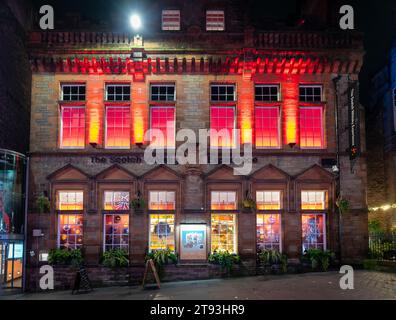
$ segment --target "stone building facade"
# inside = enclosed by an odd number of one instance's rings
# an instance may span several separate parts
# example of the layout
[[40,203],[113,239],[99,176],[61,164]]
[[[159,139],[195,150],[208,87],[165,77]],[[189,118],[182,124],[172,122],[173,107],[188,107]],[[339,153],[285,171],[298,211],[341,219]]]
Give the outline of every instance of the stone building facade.
[[[197,2],[193,19],[178,6],[160,8],[156,19],[158,30],[144,36],[143,42],[129,34],[86,32],[33,32],[30,39],[33,75],[32,88],[31,143],[29,235],[39,229],[44,236],[30,240],[28,250],[41,251],[28,260],[31,287],[35,285],[40,254],[55,248],[82,248],[86,262],[99,282],[101,257],[104,251],[113,248],[126,248],[136,278],[141,276],[145,254],[151,250],[169,248],[177,253],[183,279],[210,275],[207,257],[212,251],[225,250],[239,254],[245,267],[254,271],[258,251],[266,249],[280,250],[288,255],[290,263],[298,263],[302,253],[311,247],[335,251],[343,262],[357,263],[366,256],[368,237],[367,233],[366,172],[363,111],[360,116],[360,158],[350,161],[349,87],[357,81],[363,55],[361,35],[351,32],[328,32],[313,30],[265,31],[246,26],[242,29],[243,12]],[[176,146],[172,132],[184,129],[242,129],[238,141],[243,145],[253,145],[252,170],[244,175],[235,175],[234,165],[221,161],[215,164],[172,164],[148,165],[143,156],[149,144],[145,131],[155,128],[164,131],[167,126],[174,127],[166,141],[167,155]],[[51,204],[50,213],[40,214],[32,201],[41,194],[47,195]],[[335,202],[340,195],[350,203],[350,212],[340,217]],[[243,208],[244,200],[254,200],[254,209]],[[140,208],[128,203],[135,199],[144,199]],[[213,144],[225,142],[211,138]],[[165,126],[160,117],[168,119]]]

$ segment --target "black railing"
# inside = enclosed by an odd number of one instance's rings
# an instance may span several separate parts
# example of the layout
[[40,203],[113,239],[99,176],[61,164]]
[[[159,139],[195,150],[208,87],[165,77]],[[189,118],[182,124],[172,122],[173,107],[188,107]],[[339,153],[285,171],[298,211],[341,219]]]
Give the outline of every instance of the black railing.
[[391,260],[396,261],[396,233],[395,232],[391,233],[370,233],[369,242],[369,250],[370,258],[374,259],[383,260]]

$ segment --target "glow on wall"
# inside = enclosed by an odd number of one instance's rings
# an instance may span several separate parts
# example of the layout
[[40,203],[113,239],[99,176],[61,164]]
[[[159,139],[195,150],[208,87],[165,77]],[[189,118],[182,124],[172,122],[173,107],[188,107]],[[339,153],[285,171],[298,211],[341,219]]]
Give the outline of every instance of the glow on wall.
[[299,95],[299,91],[298,78],[294,78],[290,79],[286,79],[282,83],[283,110],[283,128],[284,144],[298,144],[298,115]]
[[88,138],[90,144],[97,145],[102,145],[102,126],[101,126],[103,115],[103,103],[104,97],[103,82],[101,77],[97,76],[91,76],[96,79],[90,79],[89,84],[87,87],[87,106],[89,129],[89,134]]

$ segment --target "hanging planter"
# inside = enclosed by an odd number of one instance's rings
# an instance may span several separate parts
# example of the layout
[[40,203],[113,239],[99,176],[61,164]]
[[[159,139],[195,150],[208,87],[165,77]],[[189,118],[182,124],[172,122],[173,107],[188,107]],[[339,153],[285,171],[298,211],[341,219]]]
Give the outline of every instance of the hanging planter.
[[341,214],[347,214],[350,209],[350,202],[348,200],[341,197],[339,197],[336,202],[337,207],[338,207]]
[[143,213],[145,205],[145,201],[141,198],[137,198],[131,201],[131,206],[133,209],[135,213]]
[[37,208],[40,214],[47,213],[51,212],[50,211],[50,202],[47,196],[42,195],[37,198],[36,203]]

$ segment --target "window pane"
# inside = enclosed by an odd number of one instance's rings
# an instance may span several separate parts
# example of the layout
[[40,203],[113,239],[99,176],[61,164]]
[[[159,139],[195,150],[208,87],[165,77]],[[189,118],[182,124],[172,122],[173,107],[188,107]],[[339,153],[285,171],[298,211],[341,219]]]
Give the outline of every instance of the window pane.
[[106,148],[129,148],[130,146],[131,133],[130,130],[130,107],[107,107],[106,112]]
[[235,101],[236,97],[235,96],[235,85],[211,85],[211,100],[214,102],[231,102]]
[[58,228],[58,247],[62,249],[77,249],[82,247],[83,241],[83,214],[74,215],[64,214],[59,215]]
[[129,214],[123,214],[121,215],[117,214],[105,214],[104,217],[105,230],[104,241],[105,241],[104,246],[105,251],[115,249],[123,249],[127,254],[129,251]]
[[323,130],[322,107],[313,108],[315,107],[300,107],[300,144],[302,148],[323,148]]
[[176,31],[180,30],[180,10],[163,10],[162,13],[162,30],[172,30]]
[[174,215],[168,215],[150,215],[150,251],[154,250],[158,250],[169,249],[173,251],[175,250],[175,245],[174,222]]
[[150,117],[151,121],[150,129],[157,130],[163,135],[158,137],[153,131],[151,137],[151,142],[152,146],[159,147],[175,147],[176,144],[175,139],[175,107],[153,107],[150,109],[151,115]]
[[62,148],[83,148],[85,145],[85,107],[61,107],[61,141],[60,143]]
[[302,224],[303,246],[303,252],[312,248],[317,249],[326,250],[325,228],[325,224],[324,215],[316,214],[311,214],[309,215],[302,215]]
[[324,191],[302,191],[301,194],[301,202],[302,210],[325,210],[326,206],[326,192]]
[[279,191],[257,191],[256,195],[257,209],[260,210],[281,210],[281,192]]
[[261,148],[277,148],[280,146],[279,129],[279,109],[276,107],[255,107],[255,123],[256,143],[256,147]]
[[86,92],[85,85],[83,84],[64,84],[62,85],[61,86],[61,93],[62,91],[61,100],[64,101],[85,101],[86,99]]
[[259,252],[265,250],[274,250],[281,251],[281,218],[280,214],[258,214],[257,217],[257,251]]
[[106,93],[107,101],[130,101],[130,85],[124,84],[114,85],[108,84],[110,85],[106,85]]
[[150,191],[149,194],[149,210],[175,210],[175,192],[157,191]]
[[277,85],[256,85],[255,88],[255,100],[259,102],[275,102],[279,101],[279,86]]
[[211,218],[211,252],[227,251],[231,253],[237,253],[236,240],[236,214],[213,214]]
[[175,85],[151,85],[151,100],[154,101],[168,101],[172,102],[176,100],[175,93]]
[[300,95],[300,101],[303,102],[321,102],[322,100],[322,86],[300,86],[300,91],[299,89]]
[[59,191],[57,195],[57,210],[62,211],[70,211],[72,210],[79,211],[83,210],[83,191]]
[[211,129],[216,131],[213,133],[211,133],[211,139],[210,139],[212,147],[233,147],[234,145],[235,113],[235,107],[211,107]]
[[218,10],[208,10],[206,14],[206,30],[209,31],[224,31],[225,29],[225,18],[224,11]]
[[130,197],[129,192],[111,191],[105,191],[104,194],[104,210],[111,211],[116,211],[129,210],[130,208]]
[[211,210],[236,210],[237,208],[236,192],[212,192],[211,195]]

